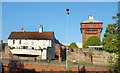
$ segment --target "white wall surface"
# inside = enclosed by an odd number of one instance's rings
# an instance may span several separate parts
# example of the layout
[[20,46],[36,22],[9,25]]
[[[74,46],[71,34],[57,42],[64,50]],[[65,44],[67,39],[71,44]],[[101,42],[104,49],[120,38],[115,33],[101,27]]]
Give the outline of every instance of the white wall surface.
[[36,49],[40,49],[41,46],[41,49],[46,48],[49,46],[50,47],[52,47],[51,44],[52,46],[51,41],[52,40],[26,40],[22,39],[21,42],[21,44],[19,44],[19,39],[15,39],[15,44],[13,44],[13,39],[8,39],[8,46],[17,48],[21,46],[28,46],[28,48],[30,48],[34,47]]
[[47,49],[43,50],[42,54],[42,58],[43,60],[47,59],[47,50],[45,50]]
[[11,49],[13,50],[9,50],[14,54],[22,54],[35,55],[41,55],[41,50],[37,50],[27,49]]

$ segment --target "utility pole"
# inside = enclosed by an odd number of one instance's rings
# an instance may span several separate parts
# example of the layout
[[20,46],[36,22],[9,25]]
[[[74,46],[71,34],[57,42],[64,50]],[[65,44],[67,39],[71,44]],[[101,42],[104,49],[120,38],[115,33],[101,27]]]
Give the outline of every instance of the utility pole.
[[67,58],[68,52],[68,44],[67,46],[68,42],[68,21],[69,9],[66,9],[67,13],[67,34],[66,47],[66,73],[67,73],[67,62],[68,62],[67,60],[68,56]]

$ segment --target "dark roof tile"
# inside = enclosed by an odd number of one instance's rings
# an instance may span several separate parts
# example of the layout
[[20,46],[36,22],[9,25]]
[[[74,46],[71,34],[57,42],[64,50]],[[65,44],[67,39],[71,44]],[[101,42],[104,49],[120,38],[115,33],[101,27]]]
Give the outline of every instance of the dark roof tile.
[[10,37],[9,35],[8,39],[27,39],[40,40],[51,40],[54,33],[55,32],[41,32],[43,33],[39,32],[11,32]]

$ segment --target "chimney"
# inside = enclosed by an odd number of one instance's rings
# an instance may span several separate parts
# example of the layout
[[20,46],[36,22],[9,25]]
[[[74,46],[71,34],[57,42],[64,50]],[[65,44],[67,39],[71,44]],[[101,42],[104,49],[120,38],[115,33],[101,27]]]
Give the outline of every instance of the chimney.
[[43,27],[44,26],[40,25],[39,30],[40,33],[43,32]]
[[93,20],[94,15],[93,17],[93,15],[89,15],[89,20]]
[[21,32],[24,32],[23,28],[22,27]]

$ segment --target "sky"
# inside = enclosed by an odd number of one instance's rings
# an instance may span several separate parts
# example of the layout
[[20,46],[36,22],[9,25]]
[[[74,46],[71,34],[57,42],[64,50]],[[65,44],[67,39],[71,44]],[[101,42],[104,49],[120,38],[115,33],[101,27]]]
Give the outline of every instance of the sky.
[[2,5],[2,40],[7,42],[9,36],[11,32],[20,31],[22,27],[23,27],[25,31],[39,31],[39,26],[42,25],[43,25],[43,31],[54,31],[56,39],[58,39],[62,44],[66,44],[67,34],[67,14],[66,9],[69,8],[70,15],[68,17],[68,43],[76,42],[77,43],[82,43],[82,35],[80,29],[80,23],[84,21],[88,20],[88,16],[91,14],[94,15],[94,19],[99,21],[103,22],[103,29],[101,33],[101,42],[104,35],[105,30],[108,24],[112,24],[115,23],[115,20],[112,20],[112,16],[115,16],[118,11],[118,3],[116,2],[3,2]]
[[7,2],[118,2],[120,0],[2,0],[0,1]]

